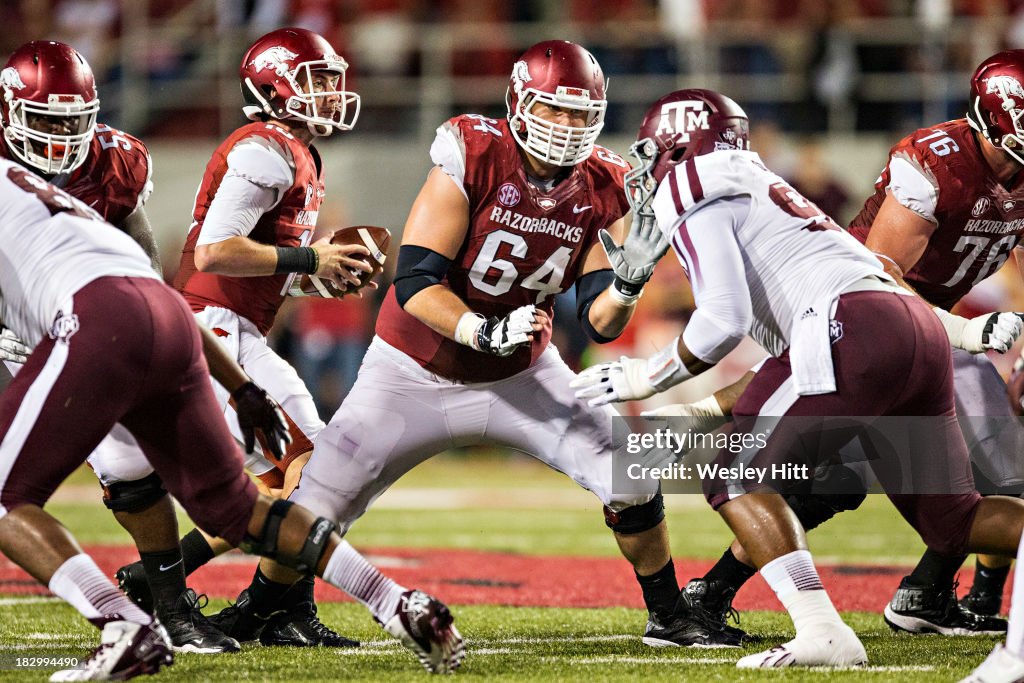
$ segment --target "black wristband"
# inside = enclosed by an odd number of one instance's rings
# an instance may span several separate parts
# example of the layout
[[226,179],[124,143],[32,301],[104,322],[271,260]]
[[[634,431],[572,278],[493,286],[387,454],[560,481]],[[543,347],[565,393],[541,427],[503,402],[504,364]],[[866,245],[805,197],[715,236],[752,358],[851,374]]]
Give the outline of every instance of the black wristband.
[[276,246],[277,262],[274,274],[297,273],[315,274],[319,265],[319,259],[315,250],[311,247],[284,247]]
[[613,282],[613,286],[623,295],[629,297],[638,296],[643,288],[645,282],[634,283],[626,281],[616,276]]

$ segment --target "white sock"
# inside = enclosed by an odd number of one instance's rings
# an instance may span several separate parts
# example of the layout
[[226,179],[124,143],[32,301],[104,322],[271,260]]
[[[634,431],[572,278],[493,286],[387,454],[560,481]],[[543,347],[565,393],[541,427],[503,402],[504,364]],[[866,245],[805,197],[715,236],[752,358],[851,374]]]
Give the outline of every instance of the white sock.
[[329,559],[322,576],[323,580],[344,591],[367,607],[378,621],[385,622],[393,616],[401,596],[407,590],[393,581],[372,565],[347,542],[343,540],[337,547]]
[[779,557],[763,566],[760,571],[765,580],[772,588],[792,618],[797,634],[812,625],[826,623],[842,623],[841,618],[831,602],[820,580],[809,551],[805,550],[798,550]]
[[1024,563],[1024,536],[1022,536],[1018,549],[1016,564],[1014,570],[1014,581],[1011,596],[1009,615],[1009,624],[1005,645],[1007,650],[1018,657],[1024,657]]
[[90,556],[80,553],[68,559],[55,571],[48,585],[49,590],[69,603],[90,621],[118,614],[125,621],[142,624],[151,624],[154,618],[143,611],[112,584],[97,566]]

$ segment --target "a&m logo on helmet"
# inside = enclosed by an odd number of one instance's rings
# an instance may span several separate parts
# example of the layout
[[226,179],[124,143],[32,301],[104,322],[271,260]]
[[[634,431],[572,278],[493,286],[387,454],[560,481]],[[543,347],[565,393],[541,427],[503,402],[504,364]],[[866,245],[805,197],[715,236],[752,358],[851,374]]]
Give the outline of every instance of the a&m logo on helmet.
[[697,130],[709,130],[709,113],[705,108],[704,102],[699,100],[686,100],[688,101],[669,102],[662,105],[656,136],[665,133],[679,136],[681,143],[689,142],[691,133]]
[[525,88],[527,83],[533,79],[529,72],[527,61],[520,60],[515,63],[512,74],[513,88],[517,94],[521,94]]
[[1001,75],[991,77],[986,80],[986,94],[997,93],[1002,99],[1002,105],[1004,110],[1008,111],[1021,106],[1012,97],[1018,97],[1024,102],[1024,88],[1018,80],[1011,76]]
[[0,71],[0,85],[4,92],[5,100],[10,101],[14,96],[14,90],[24,89],[26,86],[17,70],[12,67],[8,67]]
[[291,51],[282,46],[273,46],[263,51],[252,60],[252,65],[257,73],[266,68],[274,70],[277,75],[282,77],[286,75],[290,69],[290,61],[298,57],[298,54]]

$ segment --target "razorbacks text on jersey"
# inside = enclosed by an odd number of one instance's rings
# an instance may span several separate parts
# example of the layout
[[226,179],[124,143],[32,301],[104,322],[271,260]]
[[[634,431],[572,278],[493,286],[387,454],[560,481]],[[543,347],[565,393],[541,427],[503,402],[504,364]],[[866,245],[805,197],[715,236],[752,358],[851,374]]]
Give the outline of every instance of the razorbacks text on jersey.
[[[750,336],[776,357],[793,343],[794,323],[812,316],[827,321],[827,308],[844,287],[868,275],[888,279],[877,259],[822,211],[764,165],[755,152],[737,150],[714,152],[692,158],[673,168],[659,186],[653,204],[659,226],[670,241],[690,279],[700,312],[702,293],[709,289],[709,282],[726,289],[732,287],[728,278],[745,280],[751,303]],[[693,215],[712,202],[743,197],[750,205],[741,224],[702,226],[699,231],[687,224]],[[707,244],[706,253],[712,253],[715,240],[734,242],[742,256],[730,270],[730,262],[702,262],[701,243]]]
[[[547,190],[528,180],[518,146],[509,131],[507,122],[476,115],[461,115],[441,125],[431,151],[432,161],[456,181],[468,200],[469,227],[461,249],[453,261],[444,283],[472,309],[486,317],[504,316],[522,305],[533,304],[551,314],[554,296],[574,284],[583,256],[597,240],[597,231],[610,226],[628,211],[622,182],[629,165],[621,157],[599,146],[591,157],[571,169],[568,176]],[[433,372],[450,379],[471,382],[491,381],[508,377],[529,367],[539,356],[551,338],[550,324],[527,346],[506,357],[489,356],[440,335],[400,307],[393,291],[388,292],[379,315],[376,331],[381,338]]]
[[850,232],[862,242],[866,241],[873,221],[887,193],[891,191],[900,203],[937,226],[919,260],[904,276],[919,294],[934,305],[948,310],[977,284],[998,270],[1019,242],[1024,231],[1024,178],[1018,176],[1011,187],[1004,187],[993,174],[982,156],[973,132],[965,118],[915,131],[892,147],[888,163],[875,185],[875,192],[850,224]]
[[273,209],[263,214],[247,237],[259,243],[287,247],[306,246],[311,242],[324,192],[323,172],[317,151],[301,142],[279,125],[257,122],[240,127],[219,145],[208,164],[196,197],[192,221],[173,286],[182,293],[195,313],[211,306],[229,309],[253,322],[262,334],[267,334],[283,301],[290,274],[250,277],[236,277],[200,272],[195,265],[194,252],[206,215],[228,168],[227,156],[236,145],[243,142],[263,145],[277,154],[291,171],[293,182]]

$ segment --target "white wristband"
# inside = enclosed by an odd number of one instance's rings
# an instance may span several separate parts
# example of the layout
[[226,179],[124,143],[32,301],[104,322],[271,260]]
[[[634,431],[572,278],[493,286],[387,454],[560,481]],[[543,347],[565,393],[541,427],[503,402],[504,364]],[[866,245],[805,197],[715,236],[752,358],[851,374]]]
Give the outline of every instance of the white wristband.
[[486,319],[482,315],[472,312],[466,312],[460,317],[455,330],[454,338],[456,342],[470,347],[476,350],[480,350],[477,344],[477,331]]
[[691,404],[690,405],[691,414],[695,416],[712,417],[724,417],[724,412],[716,397],[712,395]]
[[677,384],[693,376],[682,362],[678,352],[678,336],[670,344],[648,359],[647,364],[648,378],[652,386],[659,392]]
[[933,307],[934,312],[940,320],[946,332],[951,345],[955,348],[962,348],[964,329],[969,320],[960,316],[954,315],[943,309],[938,307]]
[[612,299],[617,303],[624,306],[630,306],[635,305],[643,293],[642,288],[636,295],[632,296],[625,295],[617,288],[613,284],[608,287],[608,291]]

